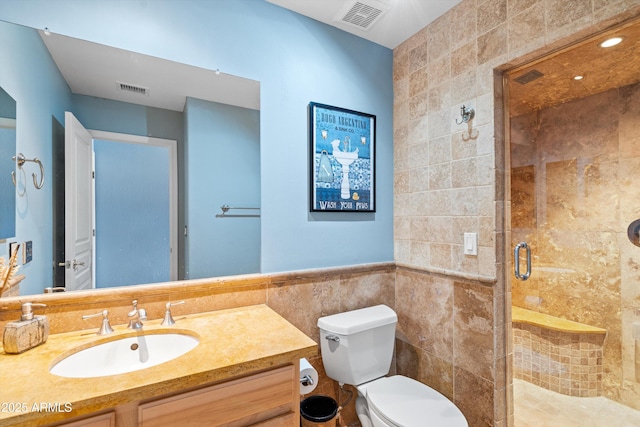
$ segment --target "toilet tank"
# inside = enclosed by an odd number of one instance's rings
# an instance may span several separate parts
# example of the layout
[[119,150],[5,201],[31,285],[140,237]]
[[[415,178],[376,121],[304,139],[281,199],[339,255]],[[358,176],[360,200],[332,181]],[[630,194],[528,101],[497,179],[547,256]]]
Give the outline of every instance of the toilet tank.
[[318,326],[320,330],[321,349],[323,364],[327,375],[338,382],[356,386],[388,374],[392,358],[395,339],[395,326],[397,322],[397,314],[385,304],[371,307],[318,318]]

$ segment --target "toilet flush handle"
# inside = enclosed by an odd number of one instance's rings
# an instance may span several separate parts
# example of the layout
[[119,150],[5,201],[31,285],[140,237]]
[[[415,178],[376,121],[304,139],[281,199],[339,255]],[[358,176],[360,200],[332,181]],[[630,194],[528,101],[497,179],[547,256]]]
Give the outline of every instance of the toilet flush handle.
[[340,340],[339,336],[333,335],[327,335],[325,338],[328,340],[336,342],[340,342]]

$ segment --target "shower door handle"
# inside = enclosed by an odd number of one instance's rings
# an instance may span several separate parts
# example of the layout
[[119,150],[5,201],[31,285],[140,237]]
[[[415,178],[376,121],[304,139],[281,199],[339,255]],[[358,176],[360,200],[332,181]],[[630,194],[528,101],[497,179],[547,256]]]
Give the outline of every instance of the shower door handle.
[[[517,244],[514,250],[514,258],[515,278],[525,281],[530,277],[531,271],[531,248],[526,242],[522,242]],[[526,253],[527,271],[523,274],[520,273],[520,251],[521,247],[525,249]]]

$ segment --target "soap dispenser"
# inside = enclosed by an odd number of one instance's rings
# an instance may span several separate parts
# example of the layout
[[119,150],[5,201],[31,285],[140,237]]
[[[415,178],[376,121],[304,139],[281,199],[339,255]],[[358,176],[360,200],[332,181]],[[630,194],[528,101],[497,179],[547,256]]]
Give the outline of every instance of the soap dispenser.
[[6,354],[18,354],[28,350],[46,342],[49,334],[49,322],[45,315],[33,315],[33,307],[43,307],[47,305],[28,302],[22,304],[22,312],[20,320],[7,323],[4,330],[3,337],[3,347]]

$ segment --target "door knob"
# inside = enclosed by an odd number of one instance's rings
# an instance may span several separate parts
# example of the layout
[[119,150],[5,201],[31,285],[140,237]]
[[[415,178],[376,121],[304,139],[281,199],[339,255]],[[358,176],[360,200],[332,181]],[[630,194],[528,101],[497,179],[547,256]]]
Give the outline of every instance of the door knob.
[[79,262],[75,259],[72,261],[67,261],[58,263],[58,267],[59,266],[67,268],[73,268],[75,272],[76,271],[78,270],[78,267],[86,265],[85,264],[85,262]]

